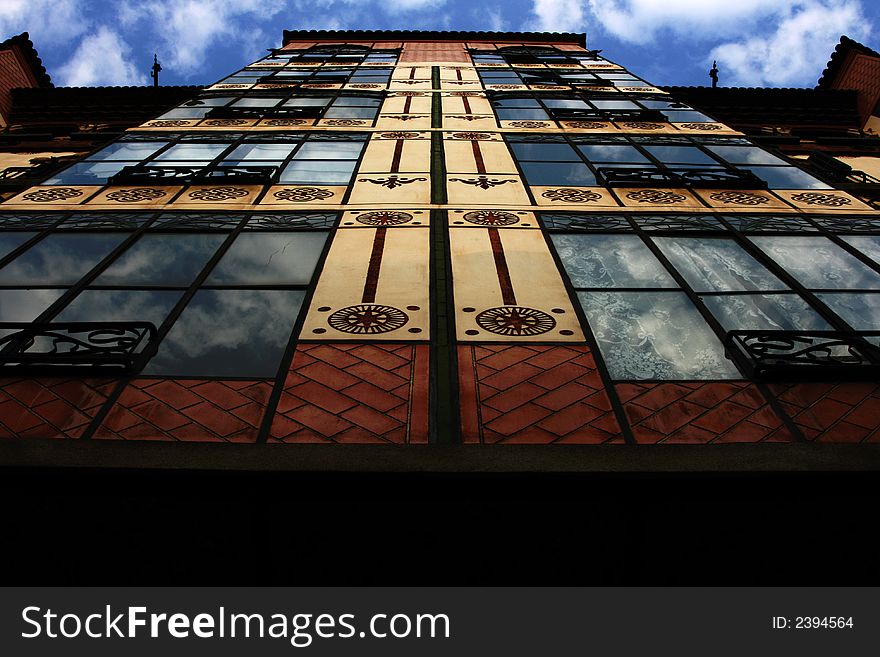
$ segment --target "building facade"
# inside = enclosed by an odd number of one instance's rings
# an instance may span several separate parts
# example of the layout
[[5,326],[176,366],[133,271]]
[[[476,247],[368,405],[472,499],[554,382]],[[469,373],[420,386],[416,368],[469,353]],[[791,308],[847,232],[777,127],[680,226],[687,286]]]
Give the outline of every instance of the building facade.
[[[105,441],[289,444],[260,453],[267,463],[315,457],[308,444],[487,446],[443,467],[468,469],[468,458],[504,463],[508,444],[532,444],[522,468],[637,467],[640,451],[574,449],[574,445],[689,445],[672,458],[691,467],[727,467],[708,444],[737,443],[780,467],[876,462],[876,449],[841,452],[819,446],[880,441],[880,219],[869,198],[830,182],[770,144],[763,147],[715,114],[700,110],[601,56],[576,33],[285,32],[283,46],[0,204],[0,355],[0,431],[9,456],[18,444],[54,440],[42,459],[87,442],[98,460]],[[430,446],[409,462],[404,449],[386,452],[403,469],[433,468]],[[341,447],[317,457],[330,470],[348,458]],[[360,462],[344,467],[371,467],[369,452],[358,451]],[[573,448],[540,452],[551,443]],[[643,449],[644,464],[659,456]],[[124,457],[136,465],[136,446]]]

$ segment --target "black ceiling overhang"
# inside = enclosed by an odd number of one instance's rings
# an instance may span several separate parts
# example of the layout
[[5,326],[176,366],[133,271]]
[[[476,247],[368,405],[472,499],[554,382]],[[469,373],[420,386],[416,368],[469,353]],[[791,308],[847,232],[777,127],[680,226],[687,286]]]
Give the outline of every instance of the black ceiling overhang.
[[529,32],[459,31],[398,30],[283,30],[283,45],[293,41],[323,41],[330,40],[342,42],[349,41],[473,41],[503,42],[537,42],[568,43],[586,47],[586,35],[581,33]]

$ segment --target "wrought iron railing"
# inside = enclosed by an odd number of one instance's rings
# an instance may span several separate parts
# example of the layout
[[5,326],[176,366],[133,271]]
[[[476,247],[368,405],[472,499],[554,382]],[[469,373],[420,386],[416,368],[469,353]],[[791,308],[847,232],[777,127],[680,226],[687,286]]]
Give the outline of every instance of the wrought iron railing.
[[830,378],[843,377],[850,378],[875,377],[880,374],[880,331],[839,332],[841,331],[757,331],[728,331],[725,343],[726,356],[737,364],[744,373],[753,378]]
[[207,183],[262,184],[269,184],[273,182],[278,166],[248,166],[218,165],[208,168],[183,166],[132,165],[124,168],[107,180],[109,185],[166,185],[189,184],[203,182]]
[[73,368],[78,371],[91,370],[106,370],[124,373],[138,373],[157,350],[157,330],[154,324],[147,322],[63,322],[39,323],[0,322],[0,371],[7,369],[37,369],[56,370],[62,368]]
[[599,175],[599,183],[611,187],[648,187],[653,186],[703,188],[745,189],[766,189],[767,183],[748,170],[709,169],[676,167],[599,167],[597,171]]

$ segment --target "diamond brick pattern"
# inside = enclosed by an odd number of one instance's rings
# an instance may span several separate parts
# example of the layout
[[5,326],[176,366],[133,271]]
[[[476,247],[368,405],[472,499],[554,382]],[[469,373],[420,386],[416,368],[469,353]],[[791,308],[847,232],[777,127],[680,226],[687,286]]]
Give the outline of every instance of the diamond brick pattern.
[[269,441],[294,443],[426,443],[428,436],[428,397],[429,349],[427,345],[323,343],[298,345],[271,425]]
[[462,440],[467,443],[563,443],[576,444],[623,443],[622,434],[590,351],[586,346],[522,345],[494,345],[458,346]]
[[116,386],[116,381],[107,379],[86,379],[48,378],[0,378],[0,438],[80,438]]
[[793,384],[775,383],[770,385],[771,390],[807,440],[831,443],[863,443],[880,442],[880,384],[872,382],[854,383],[803,383]]
[[172,380],[156,379],[134,379],[124,390],[94,435],[96,439],[148,440],[206,442],[255,442],[257,437],[271,391],[271,383],[266,381]]
[[637,444],[684,444],[790,442],[795,440],[754,383],[742,382],[706,383],[700,382],[672,383],[636,383],[616,384],[615,389],[623,405]]

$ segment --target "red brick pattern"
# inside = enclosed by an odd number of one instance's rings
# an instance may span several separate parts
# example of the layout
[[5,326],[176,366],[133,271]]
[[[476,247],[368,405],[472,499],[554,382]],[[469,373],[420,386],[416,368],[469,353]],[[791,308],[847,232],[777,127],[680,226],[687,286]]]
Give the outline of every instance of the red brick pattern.
[[425,345],[324,343],[298,345],[270,430],[270,440],[296,443],[426,443],[428,435],[428,395],[429,347]]
[[465,443],[566,443],[593,444],[622,441],[621,432],[590,351],[586,346],[555,346],[515,344],[501,345],[458,346],[462,436]]
[[106,401],[116,382],[108,379],[14,378],[0,379],[0,438],[79,438]]
[[615,388],[623,405],[637,443],[694,444],[721,443],[789,442],[794,439],[755,384],[742,382],[709,383],[689,382],[685,383],[635,383],[617,384]]
[[771,384],[770,389],[807,439],[816,442],[845,443],[880,442],[880,384],[872,382],[859,383],[823,383]]
[[833,89],[858,89],[857,105],[861,119],[864,123],[874,110],[880,97],[880,59],[861,53],[851,53],[841,74],[833,83]]
[[147,379],[135,379],[125,389],[93,437],[103,439],[221,442],[255,442],[271,392],[271,383],[266,381],[242,381]]

